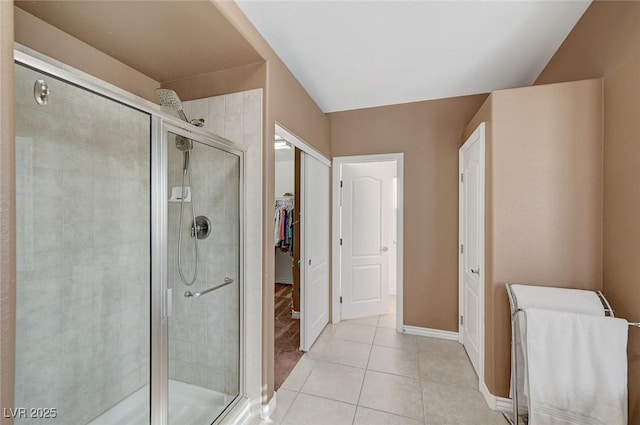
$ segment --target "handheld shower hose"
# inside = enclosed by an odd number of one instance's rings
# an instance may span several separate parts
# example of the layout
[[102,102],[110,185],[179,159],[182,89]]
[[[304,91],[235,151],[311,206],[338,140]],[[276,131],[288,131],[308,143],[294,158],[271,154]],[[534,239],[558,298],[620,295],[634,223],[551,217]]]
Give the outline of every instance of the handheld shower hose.
[[[182,194],[180,202],[180,212],[178,234],[178,272],[183,283],[187,286],[193,285],[197,279],[198,274],[199,262],[197,229],[195,210],[195,201],[193,191],[191,191],[191,213],[193,221],[192,230],[192,237],[194,238],[195,256],[195,265],[192,279],[187,279],[183,271],[182,258],[182,246],[184,205],[186,196],[186,187],[191,186],[190,154],[193,147],[193,143],[190,139],[176,135],[175,143],[177,148],[183,152],[184,158],[182,178]],[[198,123],[195,123],[188,120],[183,110],[181,101],[176,92],[168,89],[156,89],[156,95],[161,105],[177,111],[178,115],[183,121],[191,123],[197,126],[202,126],[205,120],[191,120]]]

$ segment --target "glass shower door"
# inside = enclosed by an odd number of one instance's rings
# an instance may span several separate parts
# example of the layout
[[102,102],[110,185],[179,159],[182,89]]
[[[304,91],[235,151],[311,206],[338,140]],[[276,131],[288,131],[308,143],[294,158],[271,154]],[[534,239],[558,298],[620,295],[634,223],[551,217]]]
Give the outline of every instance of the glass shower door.
[[150,400],[150,115],[16,63],[16,155],[17,275],[15,408],[12,412],[15,425],[36,424],[149,425]]
[[240,253],[240,206],[241,162],[237,154],[169,132],[167,136],[168,146],[168,233],[167,242],[168,286],[172,291],[172,313],[168,320],[168,422],[172,425],[201,425],[213,423],[240,393],[240,332],[241,328]]

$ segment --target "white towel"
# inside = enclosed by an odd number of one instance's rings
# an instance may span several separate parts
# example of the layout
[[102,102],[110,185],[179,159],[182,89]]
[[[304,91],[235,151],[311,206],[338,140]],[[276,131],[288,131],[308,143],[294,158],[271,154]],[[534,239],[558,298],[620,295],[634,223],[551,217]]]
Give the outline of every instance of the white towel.
[[[512,284],[511,287],[516,299],[518,307],[523,309],[530,308],[538,308],[593,315],[598,316],[605,316],[604,308],[596,292],[584,290],[516,284]],[[524,327],[524,320],[518,319],[519,324],[518,333],[520,337],[515,343],[516,359],[517,367],[520,372],[517,385],[519,398],[519,408],[522,414],[528,412],[528,375],[526,358],[522,346],[522,340],[526,338],[526,331]],[[510,396],[513,397],[513,388],[510,388]]]
[[515,295],[517,302],[519,308],[537,308],[602,316],[605,314],[602,303],[596,292],[584,290],[514,284],[511,287]]
[[525,311],[526,335],[525,349],[529,375],[528,384],[530,425],[627,425],[627,348],[628,322],[622,319],[530,308]]

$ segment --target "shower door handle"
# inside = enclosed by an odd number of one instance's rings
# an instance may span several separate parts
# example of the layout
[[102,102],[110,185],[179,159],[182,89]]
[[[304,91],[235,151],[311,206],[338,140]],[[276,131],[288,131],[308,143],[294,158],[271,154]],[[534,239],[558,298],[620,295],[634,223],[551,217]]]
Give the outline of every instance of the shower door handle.
[[223,283],[203,291],[194,293],[190,291],[186,291],[184,294],[185,299],[186,298],[196,298],[206,294],[214,291],[230,284],[234,282],[234,279],[233,279],[229,277],[225,277]]

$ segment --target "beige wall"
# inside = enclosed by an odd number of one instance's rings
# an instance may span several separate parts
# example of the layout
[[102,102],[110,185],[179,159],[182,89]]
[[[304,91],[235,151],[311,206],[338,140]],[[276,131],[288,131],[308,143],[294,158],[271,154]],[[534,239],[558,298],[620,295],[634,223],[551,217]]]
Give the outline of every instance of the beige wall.
[[168,81],[162,83],[163,88],[172,89],[178,93],[183,101],[198,99],[245,91],[260,88],[266,88],[266,63],[256,63],[195,76],[178,80]]
[[[13,45],[13,31],[14,23],[12,2],[0,1],[0,91],[2,95],[0,99],[0,384],[0,409],[14,407],[15,307],[16,254],[15,249],[16,234],[15,199],[15,121]],[[1,415],[0,424],[9,425],[14,422]]]
[[409,325],[457,332],[458,291],[457,246],[458,212],[458,150],[462,143],[460,136],[465,126],[486,98],[486,94],[334,113],[330,114],[332,136],[331,154],[335,156],[404,152],[405,187],[404,204],[404,324]]
[[617,68],[638,56],[640,43],[640,2],[634,1],[597,0],[592,3],[536,80],[535,84],[543,84],[603,77],[609,70]]
[[492,394],[508,397],[510,369],[510,329],[509,306],[504,283],[518,283],[600,290],[602,284],[602,80],[588,80],[577,82],[540,86],[494,92],[465,131],[468,136],[482,119],[490,122],[487,144],[487,224],[485,292],[486,358],[485,382]]
[[[640,184],[640,145],[638,141],[640,133],[640,123],[638,119],[640,108],[640,57],[620,68],[607,73],[605,77],[605,108],[604,217],[604,292],[614,307],[617,316],[625,318],[630,321],[640,322],[640,283],[637,277],[637,266],[640,255],[640,200],[638,188]],[[629,365],[629,400],[630,424],[640,425],[640,329],[630,328],[628,349]]]
[[[597,1],[590,6],[540,76],[537,83],[551,82],[590,77],[604,77],[604,200],[603,287],[605,295],[610,299],[618,316],[634,321],[640,321],[640,284],[636,278],[637,260],[640,256],[640,204],[637,197],[640,184],[640,145],[637,141],[640,133],[640,121],[637,116],[640,107],[640,1]],[[629,334],[628,356],[629,360],[629,400],[630,424],[640,425],[640,330],[632,327]]]
[[68,65],[72,66],[80,70],[146,99],[156,102],[154,90],[161,85],[156,81],[79,40],[65,33],[16,7],[15,12],[15,41]]

